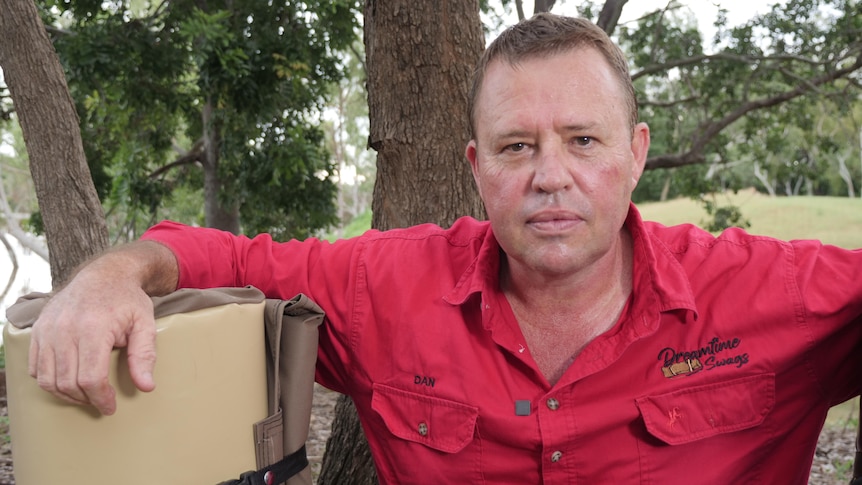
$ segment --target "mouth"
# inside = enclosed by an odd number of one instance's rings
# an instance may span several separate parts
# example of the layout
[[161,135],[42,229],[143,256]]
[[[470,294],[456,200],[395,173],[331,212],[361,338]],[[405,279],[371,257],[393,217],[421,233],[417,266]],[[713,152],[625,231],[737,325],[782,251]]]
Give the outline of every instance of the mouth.
[[571,213],[540,213],[528,218],[527,225],[537,231],[548,233],[558,233],[570,230],[584,221],[581,218]]

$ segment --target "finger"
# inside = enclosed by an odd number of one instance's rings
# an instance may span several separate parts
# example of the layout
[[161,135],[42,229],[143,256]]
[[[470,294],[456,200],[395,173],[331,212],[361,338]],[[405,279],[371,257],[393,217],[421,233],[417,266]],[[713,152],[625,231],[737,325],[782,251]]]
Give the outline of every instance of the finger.
[[[77,404],[86,404],[86,402],[63,392],[58,387],[56,373],[56,360],[53,352],[49,349],[42,349],[36,364],[36,372],[34,376],[40,388],[60,399],[66,402]],[[34,346],[31,341],[31,348]]]
[[96,407],[99,412],[104,415],[112,415],[116,410],[115,391],[109,381],[110,361],[113,344],[107,339],[97,338],[95,339],[86,339],[80,343],[78,354],[77,385],[85,397],[85,401]]
[[54,361],[54,375],[53,380],[56,387],[56,395],[68,401],[80,403],[87,403],[87,396],[79,386],[78,381],[78,361],[74,347],[70,350],[59,349],[54,347],[52,352]]
[[42,349],[39,343],[40,339],[39,329],[34,327],[31,334],[28,357],[28,374],[36,380],[38,386],[45,391],[66,402],[77,404],[85,404],[66,395],[59,391],[55,376],[56,367],[53,354],[50,350]]
[[149,392],[155,388],[153,375],[156,359],[156,331],[155,320],[150,312],[136,321],[129,335],[128,348],[128,360],[131,377],[136,387],[142,391]]

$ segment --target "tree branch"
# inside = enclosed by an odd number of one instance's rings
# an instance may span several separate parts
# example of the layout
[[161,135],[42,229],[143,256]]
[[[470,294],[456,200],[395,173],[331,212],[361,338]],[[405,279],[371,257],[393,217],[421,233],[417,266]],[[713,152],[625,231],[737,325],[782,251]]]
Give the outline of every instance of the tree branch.
[[696,101],[699,99],[699,96],[690,96],[690,97],[673,100],[665,101],[638,100],[638,103],[640,107],[650,106],[651,107],[667,108]]
[[543,12],[550,12],[556,1],[557,0],[535,0],[534,5],[534,15]]
[[631,75],[633,81],[645,76],[652,75],[675,68],[702,63],[715,60],[723,60],[732,61],[748,65],[755,63],[755,61],[796,61],[805,63],[814,66],[824,65],[825,63],[801,56],[789,55],[761,56],[750,56],[727,53],[719,53],[715,54],[706,54],[671,60],[663,63],[650,65]]
[[9,255],[10,260],[12,264],[12,270],[7,283],[0,296],[0,302],[7,296],[13,285],[19,268],[18,261],[14,249],[8,241],[4,233],[0,231],[0,241],[5,247]]
[[649,158],[646,163],[647,169],[666,168],[675,167],[704,162],[703,152],[707,144],[715,138],[723,129],[752,111],[771,107],[786,102],[815,90],[819,87],[842,78],[862,68],[862,56],[858,56],[854,63],[846,67],[832,71],[802,83],[793,89],[770,97],[753,100],[743,104],[719,120],[703,124],[697,131],[697,136],[694,140],[691,147],[686,153],[673,155],[665,155]]
[[197,151],[195,152],[191,152],[166,165],[163,166],[152,172],[149,176],[150,179],[155,179],[174,168],[184,165],[192,164],[200,161],[201,151]]
[[[2,182],[2,176],[0,176],[0,210],[6,222],[6,228],[9,234],[16,238],[20,242],[22,246],[28,248],[45,261],[49,261],[49,252],[47,246],[43,244],[37,239],[22,229],[18,223],[19,218],[12,210],[9,204],[4,185]],[[3,165],[0,165],[1,170]]]
[[605,31],[608,35],[612,35],[618,23],[623,7],[629,0],[606,0],[600,13],[596,24]]
[[515,3],[519,21],[521,21],[525,20],[525,13],[523,7],[523,1],[521,0],[515,0]]

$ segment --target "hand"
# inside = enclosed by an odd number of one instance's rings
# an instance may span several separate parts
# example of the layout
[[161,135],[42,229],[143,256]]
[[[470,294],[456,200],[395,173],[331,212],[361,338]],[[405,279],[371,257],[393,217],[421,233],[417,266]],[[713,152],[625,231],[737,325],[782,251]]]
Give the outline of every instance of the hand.
[[89,271],[81,274],[48,302],[32,329],[28,371],[36,379],[39,386],[59,398],[71,403],[94,405],[101,414],[110,415],[116,411],[115,391],[110,385],[108,379],[111,350],[116,347],[127,347],[130,373],[135,386],[146,393],[155,387],[152,375],[155,362],[155,325],[151,298],[135,283],[112,280]]
[[103,256],[84,268],[63,290],[54,295],[46,305],[32,328],[28,370],[41,388],[69,403],[94,405],[101,414],[110,415],[116,411],[115,391],[109,383],[110,354],[114,348],[127,347],[129,369],[133,383],[140,391],[149,392],[155,388],[153,373],[156,359],[155,346],[156,331],[151,294],[164,294],[176,288],[178,272],[175,258],[167,248],[156,243],[144,242],[131,244],[126,249]]

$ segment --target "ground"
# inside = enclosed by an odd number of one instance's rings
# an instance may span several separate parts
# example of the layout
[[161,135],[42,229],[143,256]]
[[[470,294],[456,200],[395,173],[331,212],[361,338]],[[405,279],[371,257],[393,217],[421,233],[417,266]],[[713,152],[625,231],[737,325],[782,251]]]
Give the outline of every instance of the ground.
[[[855,452],[855,441],[857,416],[854,411],[855,406],[849,406],[844,410],[840,410],[832,415],[820,437],[809,481],[809,485],[848,485],[850,473]],[[335,405],[338,395],[316,385],[309,437],[307,449],[314,477],[318,475],[330,428]],[[0,485],[13,485],[11,445],[8,441],[8,420],[6,412],[5,373],[0,372]]]

